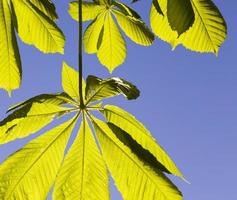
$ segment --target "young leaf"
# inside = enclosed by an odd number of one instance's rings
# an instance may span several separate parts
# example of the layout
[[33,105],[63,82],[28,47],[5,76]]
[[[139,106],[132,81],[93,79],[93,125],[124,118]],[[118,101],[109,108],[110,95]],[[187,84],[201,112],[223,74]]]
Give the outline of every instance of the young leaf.
[[191,0],[168,0],[167,11],[167,15],[169,23],[172,29],[178,32],[178,35],[180,35],[189,29],[193,24],[195,19],[194,12],[192,8]]
[[[123,63],[126,57],[126,44],[122,35],[113,17],[115,18],[119,26],[131,40],[138,44],[146,46],[151,45],[154,40],[154,36],[153,34],[141,19],[139,15],[133,10],[124,4],[116,1],[100,0],[102,1],[94,1],[94,3],[82,2],[85,9],[82,14],[82,17],[84,14],[83,20],[94,20],[87,28],[85,32],[84,39],[85,51],[88,53],[97,53],[97,56],[100,62],[111,72],[117,67]],[[69,12],[74,19],[78,20],[78,3],[72,2]]]
[[53,199],[57,200],[74,199],[84,199],[109,200],[109,179],[107,169],[105,165],[104,161],[96,144],[92,133],[88,124],[87,120],[84,118],[79,132],[63,163],[57,178],[56,181],[53,194]]
[[133,116],[127,112],[118,107],[111,105],[106,105],[102,111],[101,109],[101,113],[106,117],[107,121],[115,125],[123,130],[129,134],[132,138],[133,139],[145,149],[149,151],[150,153],[154,155],[158,162],[159,162],[171,173],[182,178],[183,178],[183,176],[179,170],[175,165],[174,163],[162,148],[161,146],[157,144],[157,143],[148,130]]
[[162,172],[154,169],[148,166],[141,160],[124,144],[119,140],[108,126],[107,124],[100,120],[93,117],[93,125],[95,129],[98,140],[101,147],[103,156],[118,188],[121,192],[124,199],[130,200],[139,199],[156,199],[177,200],[181,200],[182,196],[181,192],[169,180]]
[[[79,95],[79,75],[77,71],[71,67],[69,66],[64,62],[63,64],[62,71],[62,86],[64,90],[70,97],[74,99],[75,99],[78,103],[80,98]],[[85,90],[85,82],[83,79],[83,93]]]
[[0,199],[46,199],[49,192],[53,184],[60,166],[63,159],[65,149],[71,132],[75,124],[76,117],[73,119],[49,131],[43,135],[33,140],[19,151],[9,157],[4,163],[0,165]]
[[18,88],[20,86],[21,80],[21,63],[17,45],[16,38],[12,21],[12,18],[10,8],[8,4],[8,1],[4,0],[0,0],[0,36],[1,34],[0,41],[0,50],[1,48],[0,55],[0,88],[6,89],[8,93],[11,94],[11,91]]
[[130,100],[132,99],[136,99],[139,95],[140,93],[138,89],[132,84],[120,78],[116,77],[109,78],[104,80],[95,76],[91,75],[87,77],[86,96],[86,104],[88,104],[102,99],[116,96],[122,94],[128,99]]
[[171,44],[175,48],[179,44],[181,44],[187,48],[194,51],[203,52],[212,52],[217,54],[220,46],[224,41],[226,37],[226,24],[221,14],[218,9],[211,0],[190,0],[195,14],[195,20],[192,26],[189,30],[184,33],[178,38],[178,33],[175,31],[173,31],[169,24],[167,14],[167,0],[159,0],[159,3],[164,13],[164,16],[157,12],[154,5],[152,5],[150,18],[151,22],[151,26],[154,33],[163,40]]

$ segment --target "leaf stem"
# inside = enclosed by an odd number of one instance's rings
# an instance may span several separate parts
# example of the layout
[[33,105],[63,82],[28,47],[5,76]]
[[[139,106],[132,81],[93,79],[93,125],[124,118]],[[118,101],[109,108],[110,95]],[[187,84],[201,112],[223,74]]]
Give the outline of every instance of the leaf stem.
[[79,31],[79,36],[78,40],[79,38],[78,47],[78,60],[79,76],[79,88],[80,102],[80,106],[83,110],[84,107],[83,94],[82,86],[83,68],[82,64],[83,66],[82,57],[82,36],[83,38],[82,31],[82,27],[83,29],[82,24],[82,0],[79,0],[78,14],[79,20],[79,27],[78,25]]

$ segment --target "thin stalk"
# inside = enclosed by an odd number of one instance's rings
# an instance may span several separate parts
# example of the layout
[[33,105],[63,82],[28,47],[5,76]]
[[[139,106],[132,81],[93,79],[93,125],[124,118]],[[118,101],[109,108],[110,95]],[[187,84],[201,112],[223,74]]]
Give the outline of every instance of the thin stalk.
[[79,30],[79,34],[78,51],[78,60],[79,76],[79,89],[80,103],[80,107],[83,108],[84,108],[83,93],[82,87],[83,73],[83,68],[82,64],[83,66],[82,57],[82,39],[83,35],[82,30],[83,26],[82,28],[82,0],[79,0],[78,14],[79,20],[79,27],[78,25]]

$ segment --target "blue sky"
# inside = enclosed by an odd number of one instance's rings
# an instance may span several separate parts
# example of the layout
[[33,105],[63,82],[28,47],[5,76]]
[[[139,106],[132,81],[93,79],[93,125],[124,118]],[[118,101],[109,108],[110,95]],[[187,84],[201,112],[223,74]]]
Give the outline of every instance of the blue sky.
[[[157,38],[155,43],[151,47],[147,48],[136,45],[128,40],[128,52],[126,61],[120,68],[116,69],[112,75],[121,77],[134,83],[141,91],[141,97],[135,101],[128,101],[121,97],[110,101],[134,114],[139,120],[143,122],[157,140],[172,157],[191,184],[184,183],[177,178],[172,179],[183,192],[185,200],[237,200],[236,182],[237,176],[236,170],[237,166],[237,70],[236,64],[237,48],[237,28],[236,24],[237,2],[233,0],[228,1],[214,0],[225,18],[228,26],[228,38],[220,50],[218,59],[212,54],[200,54],[189,51],[180,46],[172,52],[170,46]],[[61,64],[64,59],[67,63],[76,68],[77,64],[77,23],[70,19],[67,10],[69,0],[57,2],[57,10],[60,18],[59,25],[65,33],[67,40],[65,51],[65,55],[44,55],[34,48],[19,41],[23,66],[23,81],[21,89],[14,92],[12,98],[8,98],[6,92],[0,90],[0,117],[5,118],[5,112],[10,105],[41,93],[48,93],[61,91]],[[101,66],[95,55],[84,54],[84,69],[85,75],[92,74],[102,77],[107,77],[111,76],[105,68]],[[18,140],[7,145],[0,146],[0,161],[4,160],[8,155],[39,134],[25,139]],[[132,6],[139,12],[146,22],[149,22],[149,10],[150,4],[144,0]],[[112,185],[112,200],[121,200],[120,195]]]

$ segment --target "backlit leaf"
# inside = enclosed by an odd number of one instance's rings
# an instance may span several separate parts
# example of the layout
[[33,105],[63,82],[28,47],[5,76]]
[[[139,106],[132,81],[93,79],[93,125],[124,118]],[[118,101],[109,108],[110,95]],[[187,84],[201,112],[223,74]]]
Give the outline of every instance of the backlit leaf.
[[181,173],[174,163],[166,153],[161,146],[157,144],[157,143],[148,130],[133,116],[127,112],[118,107],[111,105],[106,105],[102,111],[101,109],[101,113],[106,117],[107,121],[115,125],[120,128],[126,132],[139,144],[145,149],[149,151],[150,153],[154,155],[158,162],[159,162],[171,173],[182,178],[183,178],[182,174]]
[[114,21],[110,13],[108,12],[105,17],[105,19],[103,29],[102,41],[97,53],[98,58],[103,65],[107,67],[110,73],[118,66],[122,64],[125,60],[126,56],[126,44],[120,31]]
[[191,0],[168,0],[167,11],[167,15],[169,23],[172,29],[178,32],[178,35],[180,35],[189,29],[193,24],[195,19],[195,15],[193,10],[192,7]]
[[[64,62],[63,64],[62,71],[62,86],[65,92],[72,98],[78,101],[78,103],[80,98],[79,95],[79,75],[77,71],[71,67],[69,66]],[[85,90],[85,83],[83,79],[83,94]]]
[[11,91],[15,89],[19,88],[21,81],[21,63],[17,45],[16,38],[12,21],[12,18],[10,8],[8,4],[8,1],[4,0],[0,0],[0,50],[1,48],[0,55],[0,88],[6,89],[10,95]]
[[[82,21],[94,20],[97,16],[99,14],[106,9],[105,5],[102,5],[96,4],[92,2],[84,2],[86,1],[82,2]],[[74,20],[78,21],[78,15],[79,17],[78,10],[78,1],[74,1],[69,4],[69,12],[71,16]]]
[[109,78],[104,80],[95,76],[91,75],[87,77],[86,96],[87,104],[96,101],[115,96],[122,94],[123,95],[128,99],[130,100],[132,99],[136,99],[139,95],[140,93],[138,89],[132,84],[120,78],[116,77]]
[[35,5],[28,1],[20,0],[14,0],[13,2],[14,10],[16,14],[17,20],[17,30],[21,39],[28,44],[34,45],[44,53],[57,53],[55,52],[63,53],[64,49],[64,38],[63,34],[59,28],[58,28],[54,22],[38,9]]
[[50,18],[50,19],[55,20],[58,18],[54,4],[50,1],[52,0],[29,0],[31,3],[46,15]]
[[0,166],[0,199],[12,199],[25,200],[30,199],[39,200],[46,199],[51,188],[53,184],[60,166],[63,159],[65,149],[71,132],[74,126],[75,122],[75,117],[73,119],[49,131],[43,135],[31,141],[31,142],[4,161]]
[[8,143],[9,142],[14,140],[18,138],[22,138],[27,137],[27,136],[36,132],[48,124],[53,120],[55,116],[60,115],[67,112],[67,111],[71,109],[62,107],[49,103],[41,103],[33,102],[31,103],[26,105],[16,110],[11,114],[3,120],[0,123],[0,144]]
[[212,52],[217,54],[220,46],[224,41],[226,37],[226,24],[221,14],[217,8],[212,1],[208,0],[191,0],[192,5],[195,15],[195,20],[192,26],[188,31],[184,33],[178,38],[178,33],[172,30],[169,24],[167,16],[167,0],[159,0],[159,3],[165,16],[158,13],[152,4],[150,20],[151,18],[151,26],[154,33],[163,40],[171,44],[175,48],[178,44],[182,44],[187,48],[194,51],[203,52]]
[[80,130],[77,136],[64,161],[56,180],[55,186],[53,194],[53,199],[58,200],[88,199],[105,200],[109,200],[109,179],[107,169],[104,162],[102,157],[93,137],[93,135],[87,122],[85,118],[83,123],[82,121]]
[[178,189],[172,183],[161,171],[155,170],[147,165],[141,160],[131,151],[127,145],[120,141],[108,126],[108,125],[99,119],[93,118],[93,125],[95,129],[97,138],[101,147],[103,156],[105,160],[113,178],[117,187],[122,194],[123,198],[127,200],[131,200],[138,199],[136,200],[151,199],[182,200],[182,195]]

